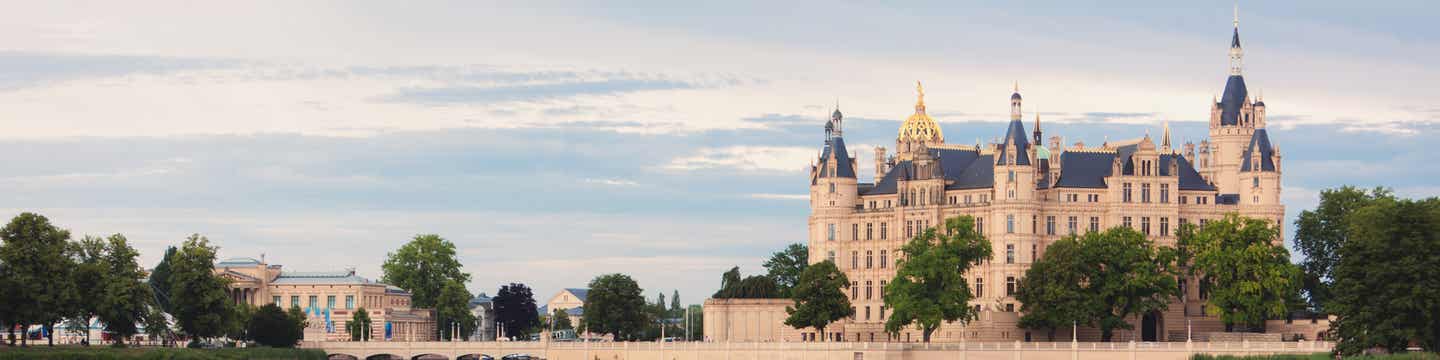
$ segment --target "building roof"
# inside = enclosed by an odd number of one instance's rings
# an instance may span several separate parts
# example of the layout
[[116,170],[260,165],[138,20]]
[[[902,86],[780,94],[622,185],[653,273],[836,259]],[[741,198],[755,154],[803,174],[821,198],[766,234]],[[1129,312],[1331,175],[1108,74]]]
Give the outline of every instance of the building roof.
[[1054,187],[1059,188],[1106,188],[1104,178],[1110,176],[1112,171],[1112,163],[1116,156],[1116,152],[1102,151],[1066,151],[1060,156],[1061,175],[1056,179]]
[[1252,161],[1253,156],[1257,151],[1259,152],[1260,168],[1261,171],[1275,171],[1274,163],[1272,158],[1274,151],[1265,129],[1261,128],[1255,130],[1250,142],[1246,149],[1242,158],[1242,163],[1240,171],[1252,171],[1253,166]]
[[1171,161],[1178,161],[1177,167],[1179,172],[1177,186],[1179,190],[1192,190],[1213,191],[1217,188],[1205,180],[1184,156],[1177,154],[1166,154],[1160,156],[1161,175],[1170,176],[1169,169]]
[[1243,75],[1231,75],[1228,79],[1220,101],[1220,105],[1222,109],[1221,118],[1221,125],[1237,125],[1239,122],[1240,111],[1244,103],[1248,98],[1248,94],[1244,80]]
[[304,285],[327,284],[378,284],[368,279],[357,275],[352,271],[306,272],[284,271],[271,283],[277,285]]
[[995,164],[1004,164],[1008,162],[1006,150],[1009,146],[1013,144],[1016,150],[1016,155],[1015,164],[1020,165],[1030,165],[1028,154],[1028,149],[1029,145],[1024,127],[1023,122],[1017,119],[1013,119],[1009,123],[1005,137],[1000,149],[998,158]]
[[235,258],[229,258],[218,262],[215,266],[219,267],[223,267],[252,266],[262,264],[259,260],[253,258],[245,257],[237,257]]
[[[820,158],[819,165],[820,173],[818,177],[823,178],[829,177],[856,178],[856,175],[842,137],[832,137],[827,143]],[[833,152],[833,154],[837,164],[835,174],[830,174],[827,164]]]
[[579,301],[584,302],[586,301],[587,296],[589,289],[587,288],[565,288],[564,290],[574,295]]

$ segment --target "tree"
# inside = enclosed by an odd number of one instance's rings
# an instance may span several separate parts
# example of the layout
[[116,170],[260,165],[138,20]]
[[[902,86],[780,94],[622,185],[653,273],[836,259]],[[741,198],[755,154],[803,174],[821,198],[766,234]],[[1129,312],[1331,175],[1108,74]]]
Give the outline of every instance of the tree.
[[672,291],[672,294],[670,308],[670,317],[680,317],[683,311],[681,305],[679,298],[678,289]]
[[1043,329],[1047,331],[1048,341],[1054,341],[1055,329],[1081,323],[1089,323],[1096,317],[1097,299],[1085,286],[1088,282],[1088,266],[1085,262],[1080,241],[1073,235],[1050,244],[1040,259],[1032,264],[1020,281],[1015,297],[1021,304],[1020,327],[1028,329]]
[[156,296],[156,301],[160,309],[168,314],[171,310],[171,305],[169,299],[169,294],[170,284],[169,279],[171,272],[171,260],[177,251],[177,247],[169,246],[166,250],[161,262],[157,264],[151,272],[150,276],[147,281],[150,287]]
[[267,303],[254,311],[248,323],[248,333],[252,335],[255,342],[264,346],[285,348],[294,347],[300,339],[301,335],[290,315],[273,303]]
[[107,245],[105,239],[87,235],[78,241],[68,242],[66,249],[66,256],[72,264],[69,283],[61,282],[67,291],[65,310],[66,316],[71,318],[72,327],[84,336],[87,344],[91,341],[89,339],[91,319],[96,316],[105,294],[103,290],[109,268],[106,262]]
[[1101,329],[1102,341],[1111,341],[1114,329],[1129,329],[1134,328],[1125,320],[1130,317],[1166,309],[1171,298],[1178,295],[1178,285],[1175,266],[1177,255],[1174,249],[1166,247],[1157,247],[1142,234],[1130,227],[1116,227],[1102,232],[1089,232],[1079,239],[1083,257],[1087,265],[1088,289],[1098,303],[1097,312],[1089,325],[1096,325]]
[[230,313],[226,320],[224,336],[231,340],[236,340],[243,341],[253,339],[250,332],[250,324],[257,309],[249,304],[232,304],[229,308]]
[[775,253],[763,264],[767,271],[767,276],[775,281],[779,297],[791,297],[793,289],[797,282],[799,276],[808,265],[808,245],[796,243],[789,245],[781,251]]
[[1230,214],[1217,221],[1212,221],[1197,230],[1187,223],[1177,231],[1180,246],[1195,257],[1188,268],[1193,275],[1199,275],[1200,283],[1210,289],[1206,307],[1210,312],[1219,314],[1228,332],[1237,324],[1255,331],[1263,331],[1265,319],[1286,317],[1292,306],[1298,305],[1299,286],[1302,274],[1300,268],[1290,263],[1288,251],[1278,241],[1280,231],[1263,220]]
[[1430,353],[1440,349],[1440,234],[1440,199],[1396,200],[1387,198],[1355,211],[1346,220],[1349,226],[1346,241],[1340,245],[1338,262],[1333,269],[1333,298],[1324,307],[1337,317],[1332,328],[1340,339],[1335,350],[1342,355],[1355,355],[1377,346],[1393,353],[1404,352],[1412,341]]
[[615,340],[630,340],[646,328],[652,318],[646,311],[647,304],[642,294],[642,290],[630,276],[621,274],[608,274],[597,277],[590,282],[582,321],[589,332],[613,335]]
[[538,313],[531,289],[521,283],[513,283],[502,286],[493,300],[496,320],[500,322],[500,329],[506,337],[513,338],[527,334],[528,330],[538,326]]
[[166,336],[169,332],[169,323],[164,312],[156,305],[152,305],[148,310],[144,320],[145,328],[145,333],[150,340],[160,339]]
[[383,274],[382,281],[407,290],[412,293],[412,306],[419,308],[434,308],[439,295],[448,281],[452,280],[464,283],[469,281],[470,275],[461,270],[462,264],[456,259],[456,248],[454,244],[435,234],[422,234],[415,237],[395,252],[387,254],[387,259],[382,266]]
[[722,282],[721,289],[712,297],[717,299],[732,298],[784,298],[778,288],[776,281],[771,277],[764,275],[753,275],[742,279],[737,266],[722,274]]
[[454,335],[451,329],[458,325],[461,339],[469,337],[474,331],[476,327],[476,319],[469,309],[469,301],[472,296],[462,283],[453,279],[448,281],[437,299],[436,309],[438,318],[437,324],[441,327],[441,339],[450,341]]
[[915,323],[921,329],[923,342],[929,342],[932,334],[944,322],[962,321],[967,323],[979,314],[967,303],[974,298],[965,276],[970,269],[991,257],[991,243],[975,229],[973,217],[959,216],[945,221],[943,234],[933,228],[920,233],[902,248],[903,257],[898,263],[895,277],[883,289],[884,302],[894,310],[884,326],[892,335],[897,333],[904,327]]
[[138,251],[131,247],[123,235],[115,234],[109,237],[104,260],[105,270],[96,312],[99,319],[105,326],[106,330],[114,334],[117,347],[123,345],[123,340],[137,334],[139,330],[138,324],[144,320],[153,304],[153,297],[148,286],[144,282],[144,272],[138,264]]
[[367,341],[372,338],[368,335],[372,330],[371,319],[369,318],[368,313],[363,307],[357,309],[351,319],[346,325],[346,330],[350,335],[352,341]]
[[226,292],[227,284],[225,279],[215,275],[213,266],[216,255],[216,248],[210,245],[207,238],[193,233],[183,244],[172,259],[170,281],[170,294],[176,325],[181,331],[196,340],[217,337],[225,333],[233,315],[230,308],[231,302]]
[[833,322],[854,315],[854,309],[842,289],[850,286],[848,277],[831,262],[827,260],[807,267],[801,274],[792,292],[795,306],[786,306],[787,319],[783,323],[797,329],[812,327],[824,337],[826,327]]
[[309,326],[307,314],[298,306],[291,306],[287,312],[287,317],[291,325],[291,332],[297,341],[304,339],[304,330]]
[[574,327],[568,315],[567,310],[569,309],[558,308],[554,309],[550,317],[552,324],[552,329],[557,331],[562,330],[573,329]]
[[1349,186],[1339,188],[1323,190],[1320,195],[1320,201],[1315,209],[1302,211],[1295,222],[1294,244],[1297,251],[1304,256],[1300,264],[1304,271],[1304,289],[1312,309],[1323,312],[1323,305],[1332,298],[1333,272],[1340,260],[1339,250],[1346,243],[1349,236],[1349,222],[1347,218],[1358,209],[1374,204],[1384,199],[1395,200],[1394,194],[1388,189],[1378,187],[1369,191]]
[[[56,283],[53,279],[70,277],[71,262],[64,256],[70,233],[51,224],[45,216],[27,212],[14,217],[7,225],[0,229],[0,260],[6,264],[5,277],[9,279],[3,292],[11,305],[12,321],[23,329],[35,324],[42,324],[49,327],[63,319],[67,300],[68,282]],[[21,336],[22,347],[29,336]],[[50,341],[53,346],[53,335]]]

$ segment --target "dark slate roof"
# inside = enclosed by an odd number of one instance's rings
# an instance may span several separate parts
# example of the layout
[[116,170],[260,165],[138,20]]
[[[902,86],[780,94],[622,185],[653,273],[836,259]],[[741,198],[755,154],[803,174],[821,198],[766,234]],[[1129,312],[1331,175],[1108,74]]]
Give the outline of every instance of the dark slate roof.
[[1019,120],[1012,120],[1009,125],[1003,143],[1000,148],[999,156],[995,164],[1004,164],[1007,160],[1004,151],[1011,143],[1015,144],[1018,157],[1015,162],[1018,165],[1030,165],[1027,154],[1029,145],[1026,135],[1023,123]]
[[1260,151],[1260,171],[1274,171],[1273,154],[1273,147],[1272,147],[1265,129],[1257,129],[1252,136],[1251,140],[1244,153],[1242,160],[1242,165],[1240,171],[1252,171],[1252,156],[1256,151]]
[[1045,189],[1050,187],[1052,180],[1050,175],[1049,162],[1049,158],[1039,158],[1040,166],[1040,179],[1037,180],[1037,189]]
[[861,194],[865,195],[892,194],[896,193],[898,179],[902,174],[907,172],[911,164],[909,161],[901,161],[896,164],[868,191],[862,191]]
[[[976,150],[930,149],[930,154],[936,158],[940,165],[938,169],[939,173],[934,175],[940,176],[949,181],[946,188],[951,190],[960,189],[987,188],[993,186],[993,155],[987,155],[981,156]],[[896,164],[875,184],[868,188],[862,188],[860,193],[866,195],[894,194],[897,190],[897,182],[913,177],[914,170],[912,161],[901,161]]]
[[1214,186],[1206,181],[1186,158],[1181,155],[1175,154],[1160,155],[1161,176],[1170,176],[1169,171],[1170,161],[1178,161],[1178,186],[1179,190],[1196,190],[1213,191],[1217,189]]
[[1238,204],[1240,198],[1238,194],[1217,194],[1216,196],[1215,203],[1218,204],[1233,205]]
[[1231,75],[1228,79],[1220,103],[1222,108],[1221,119],[1221,125],[1237,125],[1241,109],[1248,96],[1246,86],[1242,75]]
[[589,289],[587,288],[566,288],[565,290],[571,293],[577,297],[581,302],[585,302],[586,300]]
[[993,163],[994,154],[979,156],[973,161],[961,172],[955,176],[947,174],[947,178],[954,180],[952,184],[948,185],[946,189],[963,189],[986,188],[993,187],[994,181],[994,168]]
[[1055,184],[1055,188],[1106,188],[1104,178],[1111,175],[1111,165],[1117,154],[1105,152],[1067,151],[1061,155],[1061,173]]
[[821,172],[819,177],[832,177],[828,170],[828,166],[826,166],[833,150],[837,163],[836,172],[833,176],[845,178],[857,178],[854,169],[851,165],[851,161],[842,137],[833,137],[826,146],[821,156],[820,161]]
[[1241,47],[1240,40],[1238,34],[1238,27],[1234,29],[1234,30],[1232,38],[1232,42],[1231,46],[1232,48],[1236,48]]

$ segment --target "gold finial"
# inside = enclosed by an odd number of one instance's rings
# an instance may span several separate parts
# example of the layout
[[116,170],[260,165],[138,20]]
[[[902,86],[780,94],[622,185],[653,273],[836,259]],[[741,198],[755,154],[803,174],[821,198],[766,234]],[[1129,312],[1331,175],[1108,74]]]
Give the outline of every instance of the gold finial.
[[1018,93],[1018,80],[1017,80],[1015,81],[1014,82],[1014,87],[1013,91],[1016,93]]
[[1238,2],[1234,4],[1233,24],[1235,28],[1238,28]]
[[924,98],[924,92],[923,87],[920,81],[917,80],[917,84],[916,88],[918,96],[917,104],[923,104]]

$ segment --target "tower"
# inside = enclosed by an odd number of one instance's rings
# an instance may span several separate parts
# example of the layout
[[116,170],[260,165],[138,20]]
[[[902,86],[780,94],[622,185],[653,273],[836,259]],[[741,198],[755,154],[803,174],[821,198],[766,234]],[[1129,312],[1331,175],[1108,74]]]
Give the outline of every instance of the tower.
[[[1201,173],[1217,187],[1220,194],[1239,194],[1241,189],[1240,170],[1243,164],[1243,153],[1257,134],[1257,129],[1263,129],[1264,119],[1263,102],[1257,107],[1249,95],[1243,74],[1243,50],[1238,33],[1238,8],[1233,23],[1232,37],[1228,54],[1229,60],[1229,73],[1223,93],[1218,100],[1212,100],[1209,130],[1209,143],[1201,143],[1200,155]],[[1264,136],[1262,130],[1258,136]]]
[[910,160],[922,155],[928,154],[928,147],[944,143],[943,134],[939,126],[926,112],[923,87],[918,80],[916,84],[917,100],[914,109],[914,113],[905,120],[902,124],[897,135],[896,144],[897,153],[899,160]]

